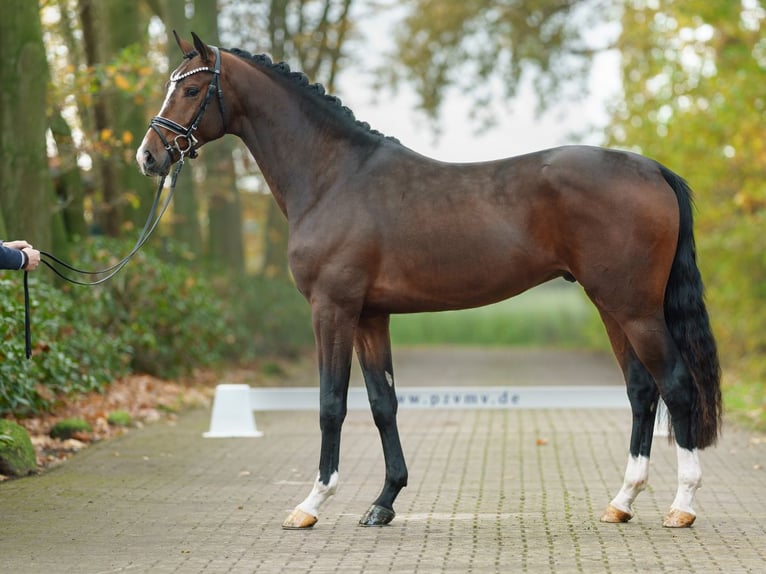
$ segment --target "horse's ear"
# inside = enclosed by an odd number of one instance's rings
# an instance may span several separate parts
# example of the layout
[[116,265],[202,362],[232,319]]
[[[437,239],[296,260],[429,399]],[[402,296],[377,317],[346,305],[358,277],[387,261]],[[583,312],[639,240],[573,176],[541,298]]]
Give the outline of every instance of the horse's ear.
[[194,50],[193,46],[187,41],[181,38],[175,30],[173,30],[173,34],[176,40],[177,44],[182,52],[183,55],[185,56]]
[[200,38],[193,31],[192,34],[194,45],[202,60],[207,62],[208,56],[208,48],[205,43],[200,40]]

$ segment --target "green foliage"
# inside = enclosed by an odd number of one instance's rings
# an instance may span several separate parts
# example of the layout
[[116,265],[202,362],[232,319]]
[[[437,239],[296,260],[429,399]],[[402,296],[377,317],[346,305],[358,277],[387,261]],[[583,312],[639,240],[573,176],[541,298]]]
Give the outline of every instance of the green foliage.
[[699,210],[697,220],[697,244],[713,327],[717,335],[722,362],[740,388],[727,384],[724,390],[728,405],[742,412],[763,409],[762,381],[766,378],[766,343],[762,333],[766,318],[766,243],[763,232],[766,227],[766,186],[762,177],[766,169],[766,133],[763,129],[766,106],[762,82],[766,66],[766,13],[757,2],[709,2],[705,0],[672,0],[664,2],[626,2],[623,20],[623,32],[619,42],[623,64],[624,101],[615,107],[609,144],[637,149],[658,159],[689,180],[695,190]]
[[285,279],[269,279],[261,277],[246,277],[229,287],[227,299],[237,319],[234,323],[235,338],[240,346],[236,354],[241,358],[252,358],[265,355],[275,355],[293,357],[313,344],[314,340],[309,305],[299,293],[293,283]]
[[49,435],[53,438],[61,439],[63,440],[71,438],[78,433],[88,433],[92,431],[91,425],[85,420],[77,418],[69,418],[58,421],[50,430]]
[[753,379],[742,379],[735,377],[731,377],[725,380],[724,391],[724,405],[727,412],[733,415],[740,422],[762,433],[766,433],[766,382],[763,378]]
[[72,300],[52,286],[39,280],[39,270],[29,279],[33,350],[33,358],[26,361],[24,347],[24,313],[21,274],[12,275],[13,279],[0,278],[0,412],[29,413],[48,408],[55,396],[97,390],[126,372],[126,346],[121,340],[105,336],[89,324],[88,317],[92,309],[89,305],[75,305]]
[[[388,63],[382,73],[394,76],[394,82],[401,76],[414,86],[424,111],[435,117],[449,88],[456,87],[475,98],[477,114],[487,114],[486,121],[491,122],[491,103],[501,96],[514,97],[521,82],[522,74],[532,72],[541,107],[561,98],[564,91],[569,98],[581,97],[594,49],[586,40],[594,22],[608,21],[619,6],[614,2],[601,0],[574,3],[570,0],[539,0],[535,2],[509,2],[505,0],[418,0],[411,4],[409,12],[396,34],[397,54],[393,59],[403,65],[392,69]],[[498,84],[505,93],[497,94]]]
[[126,427],[133,425],[133,420],[129,412],[123,411],[113,411],[107,415],[107,423],[113,426]]
[[[227,355],[227,348],[236,341],[232,335],[232,315],[228,314],[222,298],[215,292],[209,279],[195,271],[189,264],[195,257],[172,242],[165,242],[162,257],[146,245],[117,276],[96,288],[70,286],[64,287],[81,306],[87,306],[91,309],[90,324],[108,337],[119,339],[132,350],[131,366],[132,370],[164,377],[173,377],[198,367],[216,364]],[[82,267],[100,269],[111,265],[131,248],[130,242],[100,238],[89,243],[77,254]],[[172,261],[185,262],[173,265]]]
[[[26,414],[46,410],[58,399],[74,393],[94,392],[132,370],[170,378],[197,368],[212,367],[227,362],[244,361],[260,355],[295,355],[313,343],[309,307],[290,282],[265,279],[217,276],[201,273],[193,255],[173,242],[164,242],[160,253],[145,246],[119,274],[102,285],[91,287],[63,284],[58,288],[41,281],[43,269],[30,276],[34,355],[29,361],[24,358],[23,296],[20,273],[0,282],[0,413]],[[79,267],[100,270],[117,262],[133,245],[129,242],[102,238],[81,243],[75,258]]]
[[391,324],[392,342],[397,345],[440,344],[461,344],[481,346],[550,346],[584,348],[610,348],[596,311],[577,286],[557,282],[536,288],[511,299],[491,306],[461,311],[395,316]]
[[23,427],[11,421],[0,419],[0,474],[15,476],[23,476],[36,470],[36,455],[28,433]]

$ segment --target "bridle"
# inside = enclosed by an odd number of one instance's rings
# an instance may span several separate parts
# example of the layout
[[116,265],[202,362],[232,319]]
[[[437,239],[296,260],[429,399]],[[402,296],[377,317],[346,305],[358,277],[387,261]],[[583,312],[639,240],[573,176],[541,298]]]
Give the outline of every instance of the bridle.
[[[220,86],[220,71],[221,65],[220,50],[216,47],[210,46],[216,58],[214,68],[206,67],[199,67],[180,74],[171,75],[170,82],[177,82],[197,73],[204,72],[211,72],[212,76],[206,95],[196,115],[188,128],[172,120],[159,116],[152,118],[149,126],[156,132],[172,159],[173,152],[178,152],[179,160],[171,177],[170,190],[159,212],[160,200],[166,177],[161,176],[156,194],[145,224],[133,248],[123,259],[107,268],[95,271],[80,269],[45,251],[40,250],[41,262],[66,281],[80,285],[98,285],[105,282],[114,276],[126,265],[145,243],[156,227],[172,200],[177,178],[184,163],[185,157],[193,158],[197,157],[196,146],[198,142],[194,134],[212,97],[213,92],[217,92],[223,126],[225,130],[225,108],[222,90]],[[28,271],[24,272],[25,326],[25,344],[26,358],[30,358],[32,354],[30,300],[29,294]],[[56,267],[61,267],[73,273],[92,276],[105,275],[99,279],[88,282],[76,279]],[[171,144],[164,136],[160,127],[176,134]]]
[[[172,157],[174,152],[178,153],[182,161],[185,156],[194,159],[197,155],[196,147],[198,140],[194,135],[210,101],[214,92],[217,92],[222,121],[225,129],[225,107],[222,89],[220,85],[221,63],[220,51],[218,47],[209,46],[215,55],[214,69],[206,66],[196,68],[180,74],[171,74],[170,82],[178,82],[188,77],[201,72],[209,72],[213,74],[203,101],[196,115],[190,125],[186,127],[170,119],[160,116],[153,117],[150,122],[150,127],[158,135],[166,150]],[[165,137],[160,127],[175,134],[171,144]]]

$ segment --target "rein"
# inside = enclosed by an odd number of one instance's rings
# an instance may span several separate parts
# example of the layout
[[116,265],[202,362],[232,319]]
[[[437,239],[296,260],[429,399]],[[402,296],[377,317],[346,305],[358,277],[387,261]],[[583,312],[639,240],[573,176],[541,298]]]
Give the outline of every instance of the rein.
[[[79,285],[90,286],[100,285],[115,276],[136,254],[152,234],[169,206],[173,196],[178,176],[184,163],[183,153],[172,174],[169,192],[158,214],[157,209],[159,205],[166,178],[165,175],[161,177],[156,194],[145,224],[134,246],[128,254],[118,262],[104,269],[98,270],[87,270],[76,267],[45,251],[40,250],[41,262],[61,278],[70,283]],[[28,271],[24,271],[25,339],[25,349],[26,359],[30,358],[32,353],[31,334],[31,319],[28,275]],[[65,269],[76,274],[93,276],[107,274],[99,279],[91,281],[76,279],[56,267],[60,266]]]
[[[196,115],[188,128],[163,116],[155,116],[150,122],[150,127],[158,136],[172,159],[174,151],[179,154],[179,159],[171,177],[170,189],[164,204],[157,215],[157,209],[159,205],[166,177],[162,176],[146,222],[133,248],[122,260],[107,268],[96,271],[80,269],[45,251],[40,251],[41,261],[58,276],[68,282],[79,285],[94,286],[106,282],[119,272],[130,261],[152,234],[169,205],[174,193],[177,178],[187,156],[191,159],[197,157],[196,145],[198,141],[194,135],[214,93],[217,93],[222,122],[225,129],[225,108],[222,89],[220,83],[221,61],[219,48],[211,46],[215,59],[214,69],[206,66],[195,68],[181,74],[171,74],[170,82],[178,82],[194,74],[202,72],[211,72],[212,76],[204,99]],[[25,352],[28,360],[31,356],[31,321],[28,280],[28,272],[24,272],[25,322]],[[55,266],[59,266],[75,274],[94,276],[107,274],[102,278],[91,281],[75,279]],[[166,129],[175,135],[171,144],[165,137],[160,128]]]
[[[195,68],[181,74],[171,74],[170,82],[178,82],[194,74],[202,72],[211,72],[212,76],[204,99],[196,115],[188,127],[158,115],[150,120],[150,127],[158,136],[172,159],[174,151],[179,154],[179,159],[171,177],[170,189],[164,204],[157,215],[166,176],[162,176],[146,222],[133,248],[122,260],[107,268],[96,271],[80,269],[45,251],[40,251],[41,261],[58,276],[68,282],[79,285],[94,286],[106,282],[119,272],[130,261],[152,234],[169,205],[174,193],[177,178],[187,156],[192,159],[197,157],[196,145],[198,141],[194,135],[214,93],[217,93],[222,122],[225,130],[225,106],[220,82],[221,66],[220,49],[211,45],[215,58],[214,69],[206,66]],[[25,352],[28,360],[32,353],[31,336],[31,320],[28,278],[28,271],[24,272],[25,322]],[[61,267],[72,273],[90,276],[108,274],[98,279],[91,281],[76,279],[63,272],[57,266]],[[171,144],[165,137],[160,127],[175,134]]]

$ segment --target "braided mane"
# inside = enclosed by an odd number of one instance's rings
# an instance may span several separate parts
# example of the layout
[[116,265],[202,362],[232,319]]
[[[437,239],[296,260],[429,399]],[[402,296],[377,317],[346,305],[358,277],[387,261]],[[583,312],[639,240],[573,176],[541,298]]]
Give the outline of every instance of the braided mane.
[[237,48],[225,51],[275,72],[297,86],[303,89],[310,95],[326,103],[331,104],[330,109],[334,110],[337,117],[365,130],[372,135],[386,138],[399,142],[394,138],[385,135],[374,129],[367,123],[356,119],[352,110],[342,104],[340,98],[326,93],[324,86],[319,83],[311,83],[306,75],[299,71],[292,71],[286,62],[274,63],[267,54],[253,54]]

